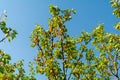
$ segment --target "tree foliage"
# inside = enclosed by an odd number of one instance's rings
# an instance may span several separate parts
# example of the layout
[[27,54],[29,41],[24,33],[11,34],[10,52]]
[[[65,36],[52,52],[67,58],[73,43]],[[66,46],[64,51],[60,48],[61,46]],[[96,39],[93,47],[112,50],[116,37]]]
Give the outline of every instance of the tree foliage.
[[[63,10],[57,7],[57,6],[49,5],[49,10],[51,14],[51,18],[48,19],[48,29],[46,30],[39,24],[36,25],[34,30],[33,30],[30,38],[32,42],[31,47],[37,47],[38,51],[37,55],[34,60],[35,60],[36,64],[35,64],[31,62],[29,64],[30,71],[29,75],[26,75],[25,70],[23,67],[23,60],[21,60],[15,63],[10,63],[11,57],[10,55],[5,53],[4,51],[0,49],[0,80],[36,80],[35,75],[38,74],[45,74],[48,79],[49,80],[110,80],[115,79],[120,80],[120,34],[116,34],[108,32],[105,31],[104,26],[103,24],[98,24],[96,28],[94,28],[92,32],[90,32],[82,31],[80,36],[75,37],[70,36],[67,32],[67,28],[65,24],[66,22],[71,20],[72,19],[72,15],[76,13],[77,12],[73,9],[67,9]],[[9,42],[11,41],[15,38],[17,34],[16,30],[7,27],[6,22],[6,15],[4,12],[3,16],[5,17],[1,18],[0,24],[0,28],[2,32],[3,32],[5,36],[0,40],[0,43],[4,42],[7,38]],[[117,18],[120,18],[120,0],[111,0],[110,3],[113,8],[114,8],[113,13]],[[120,23],[119,21],[115,23],[114,27],[116,30],[120,30]],[[34,68],[35,65],[35,70]],[[37,73],[34,72],[36,71]]]
[[[30,73],[31,74],[27,76],[25,73],[25,71],[23,67],[23,60],[21,60],[17,62],[12,64],[11,62],[10,64],[11,56],[10,55],[5,53],[4,51],[0,49],[0,80],[36,80],[34,76],[34,74],[32,74],[33,69]],[[7,38],[9,42],[15,38],[17,34],[16,30],[14,30],[10,28],[7,27],[6,22],[6,18],[7,18],[6,14],[1,15],[4,17],[2,18],[1,16],[0,28],[2,32],[3,32],[5,36],[0,40],[0,43],[4,42]],[[30,65],[31,70],[32,69],[32,65]]]
[[[74,14],[77,12],[73,9],[69,10],[71,9],[62,10],[56,6],[49,5],[49,10],[50,12],[52,17],[48,19],[48,30],[45,30],[41,25],[37,24],[32,32],[31,37],[32,44],[31,47],[36,47],[38,48],[38,52],[36,58],[35,56],[37,74],[38,73],[43,74],[45,74],[49,80],[87,80],[109,80],[114,78],[119,80],[120,78],[120,35],[118,34],[111,33],[105,32],[103,24],[99,24],[92,32],[87,32],[85,31],[81,32],[81,35],[76,37],[71,37],[67,32],[67,28],[65,24],[67,21],[71,20],[72,16],[72,14]],[[118,10],[115,6],[115,4],[119,5],[119,0],[118,2],[114,1],[111,1],[110,3],[115,10]],[[119,22],[118,21],[115,25],[115,29],[116,29],[120,30]],[[113,12],[119,19],[119,16],[120,12],[118,11],[117,14],[114,10]]]
[[[1,16],[0,28],[1,30],[5,35],[5,37],[4,38],[0,40],[0,44],[2,42],[7,38],[9,42],[15,38],[17,33],[16,30],[14,30],[10,28],[7,27],[6,22],[7,17],[6,13],[3,13]],[[3,18],[2,19],[2,17],[3,17]]]
[[[114,8],[113,13],[117,18],[120,18],[120,0],[111,0],[110,3],[113,8]],[[120,30],[120,22],[119,21],[117,22],[116,23],[114,27],[119,30]]]

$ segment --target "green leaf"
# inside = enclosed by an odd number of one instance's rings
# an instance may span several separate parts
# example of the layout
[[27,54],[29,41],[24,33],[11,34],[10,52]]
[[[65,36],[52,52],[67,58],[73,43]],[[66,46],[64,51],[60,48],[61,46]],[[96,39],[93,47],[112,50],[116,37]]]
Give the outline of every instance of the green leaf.
[[115,29],[120,30],[120,22],[116,22],[116,24],[114,26]]

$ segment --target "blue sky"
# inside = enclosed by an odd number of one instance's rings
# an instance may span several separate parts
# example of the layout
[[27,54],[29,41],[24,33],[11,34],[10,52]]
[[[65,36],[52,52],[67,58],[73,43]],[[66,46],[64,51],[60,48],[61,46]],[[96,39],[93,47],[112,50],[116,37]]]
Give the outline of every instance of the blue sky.
[[[48,19],[50,17],[48,5],[51,4],[56,5],[62,9],[72,9],[70,8],[76,9],[77,13],[78,14],[73,15],[73,16],[72,20],[66,23],[66,24],[68,28],[68,33],[72,36],[76,35],[80,35],[80,33],[82,30],[91,31],[100,23],[104,23],[104,24],[106,31],[114,33],[118,33],[118,31],[114,30],[113,26],[116,21],[118,21],[114,15],[112,15],[112,10],[110,3],[109,5],[109,0],[11,0],[0,0],[0,15],[5,9],[7,12],[8,17],[7,20],[7,26],[17,30],[18,34],[19,33],[15,39],[11,42],[9,44],[6,40],[5,43],[0,43],[0,49],[6,50],[4,51],[12,56],[12,62],[15,62],[21,59],[24,59],[25,61],[25,68],[27,68],[27,62],[32,61],[35,56],[37,53],[37,49],[33,49],[29,47],[31,43],[29,38],[32,30],[33,30],[35,25],[38,23],[42,25],[45,29],[47,29]],[[0,39],[2,35],[3,36],[1,32],[0,33]],[[44,76],[41,76],[41,78],[45,79]]]

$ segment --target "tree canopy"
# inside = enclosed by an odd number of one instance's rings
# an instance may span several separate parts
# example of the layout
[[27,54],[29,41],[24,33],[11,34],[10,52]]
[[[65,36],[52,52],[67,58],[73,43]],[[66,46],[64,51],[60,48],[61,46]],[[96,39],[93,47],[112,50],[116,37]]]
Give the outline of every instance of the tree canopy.
[[[37,47],[38,51],[37,55],[34,59],[34,63],[30,62],[29,64],[30,70],[29,75],[26,75],[23,66],[23,60],[21,60],[15,63],[10,63],[11,57],[2,50],[0,50],[0,80],[36,80],[35,75],[38,74],[45,74],[48,79],[49,80],[110,80],[115,79],[120,80],[120,34],[116,34],[111,32],[106,32],[103,24],[98,24],[96,28],[94,28],[92,32],[82,31],[80,36],[72,36],[68,34],[68,30],[65,24],[67,22],[71,20],[72,19],[72,15],[76,13],[77,12],[73,9],[67,9],[63,10],[56,6],[50,5],[49,6],[49,12],[51,13],[51,17],[48,20],[48,28],[47,30],[43,28],[40,24],[37,24],[31,34],[30,39],[32,42],[31,47]],[[0,24],[0,28],[3,32],[5,34],[4,38],[0,40],[0,43],[7,39],[10,41],[14,39],[16,37],[17,33],[16,31],[10,28],[6,27],[6,15],[4,14],[5,17],[1,20]],[[120,18],[120,10],[119,12],[120,6],[120,1],[118,0],[111,0],[110,3],[113,8],[114,8],[113,13],[116,17],[116,18]],[[119,31],[120,31],[120,23],[119,21],[115,23],[114,28]]]

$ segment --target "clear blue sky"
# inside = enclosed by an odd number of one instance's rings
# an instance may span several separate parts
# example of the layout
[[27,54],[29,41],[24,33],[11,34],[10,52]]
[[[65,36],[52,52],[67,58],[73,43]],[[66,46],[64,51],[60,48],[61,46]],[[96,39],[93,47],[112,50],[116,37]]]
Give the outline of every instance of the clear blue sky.
[[[33,30],[35,25],[38,23],[42,25],[46,30],[47,28],[48,18],[50,17],[48,5],[51,4],[56,5],[62,9],[67,9],[67,8],[71,9],[72,8],[76,9],[77,13],[76,15],[73,15],[73,19],[69,22],[67,22],[68,31],[71,36],[78,35],[80,35],[80,33],[82,30],[91,31],[100,23],[104,23],[106,30],[106,31],[116,33],[118,33],[118,31],[114,30],[113,26],[116,21],[118,21],[114,15],[112,15],[112,10],[110,3],[109,5],[109,0],[0,0],[0,15],[5,9],[7,12],[8,18],[7,23],[8,27],[10,27],[14,29],[16,29],[19,34],[17,36],[13,41],[9,43],[6,40],[5,43],[0,43],[0,49],[6,50],[4,51],[12,56],[12,62],[15,62],[21,59],[24,59],[25,61],[25,68],[27,68],[27,62],[33,60],[33,59],[37,53],[37,49],[33,49],[29,47],[31,43],[29,38],[32,30]],[[45,80],[44,76],[42,76],[40,77],[44,79],[42,80]],[[0,30],[0,39],[2,35]]]

